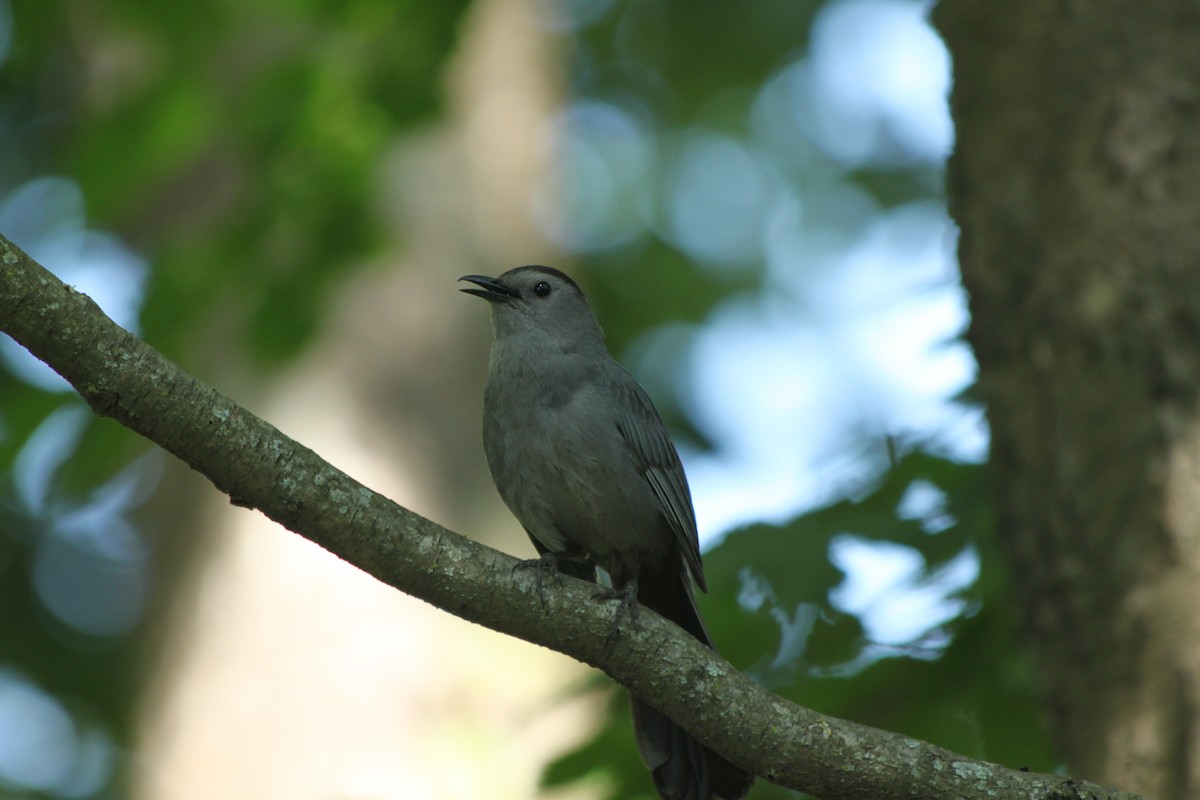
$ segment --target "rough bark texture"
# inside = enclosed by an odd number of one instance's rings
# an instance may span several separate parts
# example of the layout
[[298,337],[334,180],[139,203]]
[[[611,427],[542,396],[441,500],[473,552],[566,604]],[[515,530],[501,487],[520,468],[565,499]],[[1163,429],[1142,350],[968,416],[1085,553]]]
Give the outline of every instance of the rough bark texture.
[[988,405],[1005,543],[1011,553],[1055,736],[1072,772],[1167,800],[1200,797],[1200,420],[1200,9],[1195,0],[1105,0],[1101,2],[944,0],[934,14],[956,64],[952,105],[959,137],[949,181],[953,215],[961,227],[960,258],[973,316],[969,334],[980,364],[979,388]]
[[594,585],[571,579],[549,583],[540,599],[529,572],[513,573],[514,559],[457,535],[369,490],[180,368],[104,316],[90,299],[64,285],[0,235],[0,328],[68,379],[98,414],[112,418],[166,448],[207,477],[237,504],[258,510],[385,583],[461,617],[553,649],[598,667],[672,717],[713,749],[769,780],[829,800],[871,798],[878,800],[964,800],[1004,798],[1036,800],[1134,800],[1134,796],[1058,776],[1034,774],[977,761],[907,737],[828,717],[785,701],[745,678],[714,652],[648,610],[640,614],[641,628],[623,626],[619,635],[610,636],[613,606],[593,601]]

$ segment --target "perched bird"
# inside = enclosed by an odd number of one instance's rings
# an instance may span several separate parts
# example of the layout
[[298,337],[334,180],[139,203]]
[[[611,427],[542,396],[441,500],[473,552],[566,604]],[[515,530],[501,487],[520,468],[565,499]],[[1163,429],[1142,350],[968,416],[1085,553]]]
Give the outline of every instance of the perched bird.
[[[600,327],[578,285],[560,270],[537,265],[519,267],[494,278],[471,274],[460,279],[475,285],[461,290],[489,301],[495,335],[485,393],[483,439],[490,472],[503,500],[528,533],[541,557],[536,563],[594,582],[596,565],[609,574],[615,595],[625,598],[631,617],[639,602],[673,622],[710,647],[714,646],[695,605],[692,580],[705,590],[694,512],[681,461],[651,400],[635,379],[609,356]],[[656,709],[633,695],[631,699],[637,745],[661,796],[670,800],[735,800],[747,794],[754,776],[711,751]]]

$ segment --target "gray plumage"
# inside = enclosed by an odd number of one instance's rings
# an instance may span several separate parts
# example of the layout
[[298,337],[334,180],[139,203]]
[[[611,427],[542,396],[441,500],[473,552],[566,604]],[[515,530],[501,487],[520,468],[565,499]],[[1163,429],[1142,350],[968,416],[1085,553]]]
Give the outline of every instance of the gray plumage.
[[[483,437],[489,468],[502,498],[527,531],[539,553],[568,557],[558,562],[571,575],[594,581],[594,565],[605,569],[616,589],[635,590],[639,602],[672,620],[711,648],[712,644],[694,603],[692,580],[705,589],[693,507],[682,464],[657,412],[640,384],[608,355],[600,328],[576,282],[558,270],[538,265],[512,269],[497,279],[474,275],[461,278],[477,286],[462,290],[490,301],[495,335],[485,396]],[[633,697],[635,731],[641,756],[653,773],[659,793],[670,800],[736,800],[747,793],[753,777],[706,748],[654,708]]]

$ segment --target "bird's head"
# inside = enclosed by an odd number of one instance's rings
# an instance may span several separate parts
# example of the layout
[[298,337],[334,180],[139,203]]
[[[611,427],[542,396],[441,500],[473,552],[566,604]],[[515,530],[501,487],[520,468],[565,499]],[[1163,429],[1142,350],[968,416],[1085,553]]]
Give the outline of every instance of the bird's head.
[[532,265],[513,268],[497,278],[478,275],[468,275],[458,279],[475,285],[461,291],[483,298],[491,305],[495,332],[498,341],[520,339],[533,348],[553,343],[566,350],[577,350],[595,346],[603,347],[603,334],[579,286],[566,274],[552,267]]

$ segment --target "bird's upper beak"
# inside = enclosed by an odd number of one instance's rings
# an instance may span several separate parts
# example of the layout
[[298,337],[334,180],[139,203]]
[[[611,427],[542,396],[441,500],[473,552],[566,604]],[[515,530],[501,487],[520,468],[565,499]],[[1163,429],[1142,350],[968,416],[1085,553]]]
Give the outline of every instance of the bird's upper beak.
[[465,281],[475,284],[482,288],[462,288],[460,291],[480,297],[490,302],[509,301],[521,297],[519,292],[498,279],[480,275],[468,275],[460,277],[458,281]]

